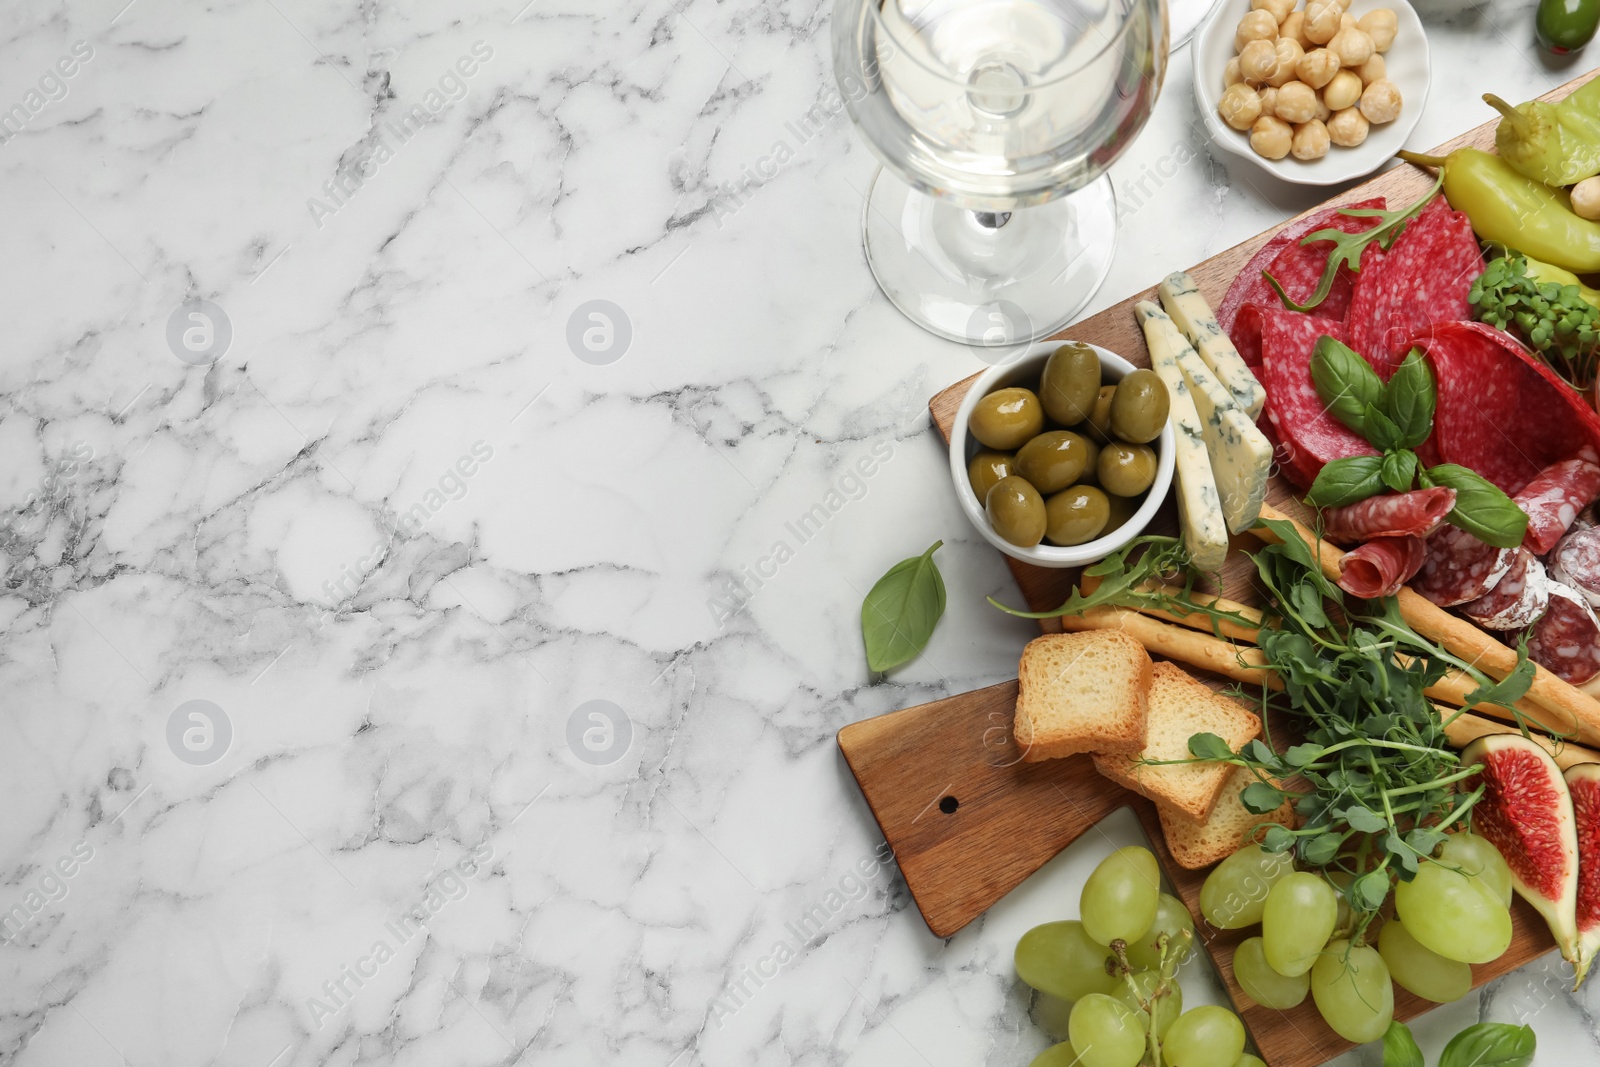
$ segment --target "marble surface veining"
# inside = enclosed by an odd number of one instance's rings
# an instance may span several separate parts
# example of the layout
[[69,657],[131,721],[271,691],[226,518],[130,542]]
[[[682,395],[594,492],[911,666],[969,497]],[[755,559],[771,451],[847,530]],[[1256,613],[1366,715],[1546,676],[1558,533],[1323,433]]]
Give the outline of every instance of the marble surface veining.
[[[446,4],[288,0],[16,0],[0,16],[0,189],[6,209],[0,392],[0,914],[0,1063],[21,1065],[626,1064],[1022,1064],[1047,1043],[1010,968],[1011,944],[1030,923],[1070,913],[1083,872],[1137,829],[1118,816],[949,942],[928,934],[833,744],[846,722],[1009,678],[1028,629],[982,604],[1015,593],[1004,567],[957,512],[925,406],[931,393],[982,366],[969,350],[925,336],[885,302],[863,262],[858,225],[873,162],[844,117],[803,124],[831,83],[828,0],[518,0]],[[1096,309],[1318,200],[1206,147],[1180,51],[1153,120],[1112,173],[1125,208],[1116,262]],[[1600,58],[1549,66],[1532,46],[1530,4],[1428,4],[1435,84],[1411,145],[1423,149],[1487,117],[1479,92],[1526,98]],[[861,595],[888,565],[940,538],[950,609],[924,657],[881,681],[866,672],[856,624]],[[1419,1023],[1429,1055],[1468,1020],[1535,1018],[1544,1064],[1593,1059],[1599,991],[1567,997],[1545,961]],[[1189,965],[1190,1003],[1216,995],[1199,963]]]

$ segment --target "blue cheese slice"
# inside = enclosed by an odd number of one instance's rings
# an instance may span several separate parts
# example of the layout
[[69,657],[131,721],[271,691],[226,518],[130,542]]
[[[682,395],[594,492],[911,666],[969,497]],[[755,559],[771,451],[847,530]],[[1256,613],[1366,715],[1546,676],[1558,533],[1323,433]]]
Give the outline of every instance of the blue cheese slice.
[[1200,357],[1228,391],[1235,405],[1253,420],[1259,417],[1266,397],[1265,391],[1222,328],[1190,275],[1180,271],[1169,275],[1158,287],[1159,300],[1172,319],[1198,352]]
[[1161,328],[1163,342],[1170,345],[1190,392],[1201,424],[1227,527],[1232,533],[1240,533],[1254,526],[1260,514],[1273,457],[1272,445],[1253,421],[1234,405],[1230,395],[1169,319]]
[[1220,569],[1228,551],[1228,532],[1205,441],[1204,426],[1198,414],[1193,396],[1179,367],[1171,340],[1181,340],[1170,318],[1156,304],[1141,300],[1134,307],[1151,352],[1152,368],[1167,387],[1170,398],[1170,418],[1174,427],[1177,497],[1183,540],[1192,565],[1205,572]]

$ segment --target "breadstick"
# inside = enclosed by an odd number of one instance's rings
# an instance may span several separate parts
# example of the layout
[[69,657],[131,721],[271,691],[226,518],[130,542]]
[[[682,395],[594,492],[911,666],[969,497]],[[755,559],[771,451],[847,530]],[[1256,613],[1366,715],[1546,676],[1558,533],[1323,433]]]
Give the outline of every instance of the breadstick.
[[[1445,733],[1451,744],[1458,748],[1464,748],[1477,738],[1490,734],[1520,733],[1517,727],[1466,713],[1445,724]],[[1549,751],[1562,770],[1577,764],[1600,762],[1600,752],[1572,743],[1558,741],[1537,732],[1530,732],[1529,737]],[[1446,721],[1456,710],[1435,705],[1436,709]]]
[[[1495,679],[1504,679],[1516,669],[1518,653],[1470,623],[1447,612],[1405,586],[1397,595],[1400,616],[1417,632]],[[1524,699],[1546,711],[1555,721],[1548,727],[1562,733],[1573,733],[1586,744],[1600,745],[1600,702],[1536,664],[1534,678]],[[1342,552],[1315,537],[1309,529],[1271,506],[1263,505],[1261,518],[1292,522],[1305,543],[1314,547],[1323,571],[1332,580],[1338,580]],[[1278,538],[1260,525],[1249,531],[1259,539],[1273,544]]]
[[[1075,616],[1059,617],[1064,629],[1072,631],[1099,629],[1121,629],[1140,642],[1148,651],[1242,682],[1281,691],[1282,684],[1276,673],[1265,667],[1265,655],[1255,646],[1238,646],[1207,633],[1197,632],[1151,618],[1130,609],[1099,607]],[[1459,749],[1487,733],[1518,733],[1518,728],[1451,707],[1433,704],[1445,725],[1446,738]],[[1600,752],[1532,732],[1533,739],[1549,750],[1563,769],[1575,763],[1600,762]]]
[[1265,667],[1265,654],[1254,645],[1238,646],[1207,633],[1197,632],[1151,618],[1131,609],[1098,606],[1078,615],[1061,616],[1060,620],[1065,630],[1121,629],[1139,641],[1148,651],[1243,682],[1280,690],[1283,686],[1276,674]]
[[[1200,612],[1188,614],[1152,608],[1138,609],[1145,615],[1208,633],[1220,632],[1224,637],[1255,643],[1264,617],[1260,610],[1222,597],[1191,590],[1188,597],[1196,603],[1250,620],[1253,625],[1243,625],[1228,619],[1217,619]],[[1176,598],[1184,592],[1181,588],[1167,585],[1155,580],[1147,580],[1136,587],[1138,591],[1161,594]],[[1100,578],[1084,577],[1080,582],[1080,589],[1087,596],[1100,585]]]

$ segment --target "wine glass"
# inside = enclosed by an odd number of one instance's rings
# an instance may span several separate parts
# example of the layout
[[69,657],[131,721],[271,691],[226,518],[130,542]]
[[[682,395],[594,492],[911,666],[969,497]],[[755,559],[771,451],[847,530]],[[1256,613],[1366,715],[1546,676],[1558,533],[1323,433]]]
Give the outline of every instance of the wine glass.
[[851,117],[882,163],[866,195],[863,222],[866,257],[882,290],[903,313],[932,333],[973,346],[994,362],[1061,328],[1081,310],[1104,279],[1111,263],[1117,222],[1114,192],[1104,172],[1140,131],[1153,108],[1167,66],[1166,0],[835,0],[834,71]]

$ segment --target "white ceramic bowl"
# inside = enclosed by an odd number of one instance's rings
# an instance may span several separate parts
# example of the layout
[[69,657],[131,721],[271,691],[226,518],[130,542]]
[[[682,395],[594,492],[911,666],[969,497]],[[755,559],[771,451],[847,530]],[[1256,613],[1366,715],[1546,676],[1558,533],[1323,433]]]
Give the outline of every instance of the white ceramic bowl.
[[[1260,156],[1250,147],[1248,132],[1231,129],[1221,118],[1216,107],[1224,89],[1223,80],[1227,62],[1235,56],[1234,37],[1239,22],[1250,9],[1250,0],[1222,0],[1197,32],[1192,45],[1195,97],[1214,145],[1244,159],[1286,182],[1317,186],[1337,184],[1369,174],[1385,165],[1400,150],[1420,119],[1430,84],[1430,61],[1425,29],[1407,0],[1355,0],[1347,11],[1356,18],[1379,8],[1390,8],[1397,15],[1398,31],[1390,50],[1384,54],[1387,76],[1399,89],[1402,101],[1401,113],[1393,122],[1373,126],[1362,145],[1349,149],[1333,145],[1321,160],[1301,161],[1290,155],[1275,161]],[[1304,10],[1303,0],[1297,9]]]
[[[1078,546],[1060,547],[1043,543],[1031,548],[1019,547],[1002,539],[992,528],[983,505],[970,485],[967,468],[972,456],[983,447],[967,433],[970,416],[980,398],[998,389],[1017,384],[1035,390],[1049,355],[1063,344],[1062,339],[1032,343],[1021,357],[989,368],[979,376],[957,411],[950,438],[950,472],[959,503],[972,524],[994,547],[1014,558],[1043,567],[1058,568],[1075,567],[1098,561],[1120,548],[1144,531],[1168,494],[1173,476],[1175,457],[1175,437],[1170,419],[1155,442],[1157,465],[1155,479],[1142,504],[1125,524],[1101,537]],[[1136,367],[1115,353],[1090,344],[1099,357],[1103,382],[1114,383]]]

